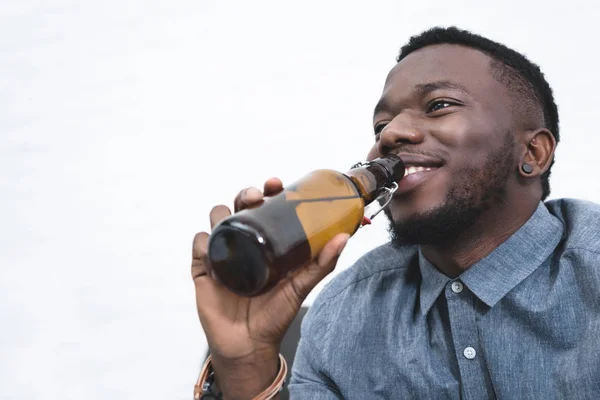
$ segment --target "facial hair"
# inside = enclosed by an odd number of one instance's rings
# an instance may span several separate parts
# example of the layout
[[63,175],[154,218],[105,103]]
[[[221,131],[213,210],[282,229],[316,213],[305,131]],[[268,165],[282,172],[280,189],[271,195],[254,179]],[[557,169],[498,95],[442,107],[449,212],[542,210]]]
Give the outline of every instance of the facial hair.
[[457,237],[475,224],[481,215],[495,205],[501,204],[506,200],[508,180],[514,166],[514,137],[511,132],[507,132],[503,144],[481,167],[471,166],[465,169],[456,179],[447,194],[444,203],[435,209],[425,211],[408,220],[396,221],[392,219],[390,211],[386,207],[385,212],[390,222],[388,229],[391,242],[396,247],[415,244],[424,245],[438,245],[446,243]]

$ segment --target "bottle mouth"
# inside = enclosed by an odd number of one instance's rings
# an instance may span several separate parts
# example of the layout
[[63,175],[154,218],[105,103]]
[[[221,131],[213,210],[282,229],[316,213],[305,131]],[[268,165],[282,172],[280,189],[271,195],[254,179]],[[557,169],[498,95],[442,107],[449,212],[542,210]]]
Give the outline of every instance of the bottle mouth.
[[405,167],[404,163],[400,157],[394,154],[388,154],[388,155],[378,158],[369,162],[369,164],[376,164],[384,169],[389,179],[389,183],[398,182],[404,177],[405,173]]
[[234,293],[246,297],[250,297],[260,292],[267,283],[269,278],[269,261],[266,257],[265,239],[258,232],[248,225],[238,222],[224,221],[210,237],[208,248],[208,258],[217,280]]

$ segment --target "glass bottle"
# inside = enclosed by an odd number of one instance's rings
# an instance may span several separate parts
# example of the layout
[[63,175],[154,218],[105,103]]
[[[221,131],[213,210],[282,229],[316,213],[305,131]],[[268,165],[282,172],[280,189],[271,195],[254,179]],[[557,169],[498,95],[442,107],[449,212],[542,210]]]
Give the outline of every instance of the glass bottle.
[[291,271],[306,265],[315,258],[327,242],[340,233],[354,234],[363,223],[365,207],[384,194],[389,194],[388,203],[400,179],[404,176],[405,168],[401,159],[394,155],[388,155],[364,164],[360,163],[344,174],[333,170],[316,170],[292,184],[279,194],[267,200],[257,208],[243,210],[223,220],[214,228],[209,240],[208,249],[209,266],[218,280],[231,291],[243,296],[250,297],[266,292]]

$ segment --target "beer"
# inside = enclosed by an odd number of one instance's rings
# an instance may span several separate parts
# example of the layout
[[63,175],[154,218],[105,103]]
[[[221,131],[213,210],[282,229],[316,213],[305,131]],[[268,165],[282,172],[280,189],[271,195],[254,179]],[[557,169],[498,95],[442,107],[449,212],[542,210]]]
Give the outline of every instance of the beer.
[[355,234],[363,221],[365,207],[375,200],[404,176],[405,169],[400,157],[389,155],[364,164],[360,164],[345,173],[325,169],[313,171],[258,207],[241,211],[221,221],[215,228],[210,236],[208,248],[208,259],[215,276],[227,288],[240,295],[250,297],[266,292],[290,272],[307,264],[315,258],[327,242],[340,233]]

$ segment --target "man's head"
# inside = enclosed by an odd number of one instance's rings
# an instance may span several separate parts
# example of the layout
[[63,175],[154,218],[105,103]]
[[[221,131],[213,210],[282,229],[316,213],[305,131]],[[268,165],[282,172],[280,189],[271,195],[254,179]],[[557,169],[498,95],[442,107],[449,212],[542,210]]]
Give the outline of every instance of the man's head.
[[[557,110],[550,87],[537,66],[518,53],[488,39],[454,28],[435,28],[412,38],[401,50],[397,64],[388,75],[382,96],[375,109],[374,124],[376,143],[368,157],[373,158],[389,152],[399,154],[409,167],[396,196],[386,211],[392,223],[391,230],[395,243],[440,244],[460,234],[480,221],[483,215],[491,215],[500,210],[519,208],[523,204],[535,204],[549,195],[548,181],[555,146],[559,139]],[[534,170],[527,174],[521,168],[523,164],[530,164]]]

